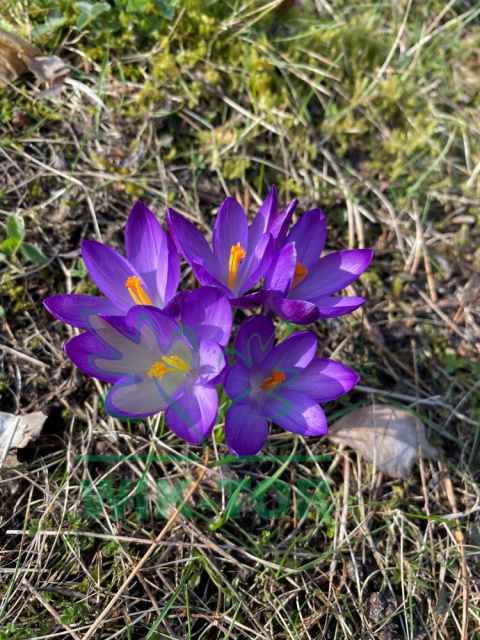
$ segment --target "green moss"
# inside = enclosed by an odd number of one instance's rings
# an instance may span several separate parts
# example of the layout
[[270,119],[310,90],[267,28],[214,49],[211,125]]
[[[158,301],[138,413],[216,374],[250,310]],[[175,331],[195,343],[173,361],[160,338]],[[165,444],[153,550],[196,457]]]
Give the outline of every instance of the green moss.
[[137,183],[129,182],[125,182],[125,193],[130,196],[132,201],[134,201],[141,198],[144,193],[144,189]]

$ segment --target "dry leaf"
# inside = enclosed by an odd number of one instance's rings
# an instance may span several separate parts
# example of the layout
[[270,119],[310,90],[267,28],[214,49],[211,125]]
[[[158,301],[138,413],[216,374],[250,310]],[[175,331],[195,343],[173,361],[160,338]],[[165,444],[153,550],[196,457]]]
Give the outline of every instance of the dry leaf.
[[[4,412],[0,412],[0,462],[3,461],[3,467],[14,467],[18,466],[18,460],[16,454],[12,449],[22,448],[28,445],[29,442],[37,438],[47,417],[43,412],[39,411],[21,416],[16,416],[12,414]],[[0,483],[0,490],[6,487],[13,495],[19,486],[18,475],[16,472],[6,469],[0,469],[0,478],[6,482]]]
[[16,455],[9,453],[4,460],[3,465],[0,471],[0,494],[9,492],[12,496],[20,487],[20,481],[21,477],[20,472],[15,469],[20,465],[20,464]]
[[418,437],[420,441],[420,449],[424,455],[439,457],[438,450],[429,444],[425,435],[425,428],[422,422],[418,420],[418,436],[417,434],[417,419],[406,411],[392,405],[374,405],[356,409],[342,417],[330,427],[328,435],[331,440],[338,443],[343,443],[354,449],[370,462],[375,463],[377,469],[391,477],[397,477],[408,478],[414,463],[418,461]]
[[33,44],[1,28],[0,29],[0,87],[6,86],[28,72],[32,72],[40,82],[54,83],[59,78],[68,73],[69,71],[58,56],[42,56],[40,50]]
[[35,439],[39,434],[47,417],[43,412],[39,411],[21,416],[16,416],[12,414],[4,412],[0,412],[0,460],[5,449],[22,448],[26,446],[30,441]]
[[35,74],[38,80],[43,82],[54,83],[59,78],[69,73],[68,69],[63,62],[58,56],[54,55],[52,56],[37,56],[31,59],[27,62],[27,66],[30,71]]

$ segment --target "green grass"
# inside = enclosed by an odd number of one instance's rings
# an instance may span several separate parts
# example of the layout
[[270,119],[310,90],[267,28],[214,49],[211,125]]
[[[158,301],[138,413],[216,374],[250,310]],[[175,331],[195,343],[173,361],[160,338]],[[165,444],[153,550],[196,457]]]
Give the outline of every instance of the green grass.
[[[313,1],[306,0],[282,15],[275,3],[203,2],[112,1],[100,11],[73,1],[32,0],[26,5],[7,0],[0,25],[26,38],[30,34],[46,55],[59,55],[71,70],[60,95],[36,100],[32,77],[0,90],[0,245],[18,229],[20,245],[0,262],[0,410],[18,413],[46,409],[50,414],[40,438],[19,453],[19,468],[0,477],[2,546],[0,552],[0,640],[48,637],[89,638],[108,603],[118,598],[95,637],[225,639],[393,638],[480,639],[478,503],[480,471],[479,401],[480,176],[478,50],[480,12],[476,2],[333,2],[320,12]],[[97,238],[122,251],[124,223],[133,202],[140,198],[163,220],[166,206],[174,206],[209,236],[219,204],[230,193],[253,214],[273,183],[277,185],[282,204],[299,197],[298,213],[320,206],[328,219],[327,251],[373,246],[375,261],[352,289],[367,300],[362,311],[310,327],[332,355],[361,373],[361,388],[325,407],[331,422],[354,406],[386,401],[408,407],[426,423],[429,437],[444,451],[442,461],[425,461],[407,481],[384,478],[348,449],[337,449],[325,439],[304,439],[272,429],[264,462],[232,461],[219,426],[211,443],[209,467],[189,503],[192,517],[177,517],[144,567],[122,592],[122,588],[166,522],[155,517],[155,482],[198,477],[203,451],[180,443],[159,419],[126,425],[105,415],[100,401],[106,385],[86,378],[67,361],[61,348],[73,331],[48,317],[42,299],[59,292],[96,293],[79,255],[82,238]],[[97,488],[106,477],[117,491],[122,481],[145,480],[146,519],[137,518],[137,497],[133,492],[122,521],[104,504],[96,518],[87,518],[82,492],[84,480]],[[290,491],[291,505],[277,520],[262,519],[254,501],[274,478]],[[298,479],[324,479],[323,505],[298,519]],[[238,519],[223,480],[236,481],[242,503]],[[49,260],[45,265],[20,250],[24,239]],[[373,610],[379,594],[393,606],[394,615]],[[279,496],[272,484],[264,507],[278,508]],[[87,456],[129,456],[120,462],[88,461]],[[19,489],[11,495],[9,473],[20,479]],[[278,334],[285,338],[293,328],[279,322]],[[182,287],[194,286],[190,271],[185,271]],[[324,461],[305,462],[310,455],[325,456]],[[299,460],[286,463],[295,446]],[[468,579],[468,609],[462,583]]]

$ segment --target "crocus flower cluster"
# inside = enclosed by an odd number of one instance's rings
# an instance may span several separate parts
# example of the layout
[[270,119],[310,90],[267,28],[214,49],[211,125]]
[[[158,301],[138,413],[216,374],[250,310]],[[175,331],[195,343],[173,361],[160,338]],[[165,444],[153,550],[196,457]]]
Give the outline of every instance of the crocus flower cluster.
[[[357,297],[338,297],[333,295],[353,282],[366,269],[373,255],[370,250],[339,251],[321,257],[326,237],[326,220],[319,208],[307,212],[290,228],[297,201],[278,211],[277,191],[273,187],[250,226],[243,208],[230,197],[220,207],[213,230],[212,247],[192,223],[170,208],[166,213],[168,232],[164,231],[152,211],[138,201],[130,212],[125,229],[125,257],[99,242],[84,240],[81,253],[92,279],[105,297],[63,293],[44,300],[45,307],[54,317],[86,331],[65,343],[66,354],[80,370],[111,385],[105,399],[105,410],[119,419],[140,419],[164,411],[166,423],[177,436],[192,444],[205,443],[218,419],[218,395],[221,384],[231,402],[225,416],[225,438],[231,451],[239,456],[256,454],[265,445],[270,421],[294,433],[306,436],[326,434],[327,422],[319,403],[330,401],[349,391],[358,382],[358,375],[344,365],[327,358],[316,357],[317,341],[314,332],[298,331],[275,346],[275,328],[271,315],[302,325],[321,319],[343,315],[359,307],[365,300]],[[201,286],[193,291],[177,291],[180,280],[180,254],[191,267]],[[233,349],[228,348],[232,332],[233,310],[259,308],[263,313],[248,316],[237,330]]]

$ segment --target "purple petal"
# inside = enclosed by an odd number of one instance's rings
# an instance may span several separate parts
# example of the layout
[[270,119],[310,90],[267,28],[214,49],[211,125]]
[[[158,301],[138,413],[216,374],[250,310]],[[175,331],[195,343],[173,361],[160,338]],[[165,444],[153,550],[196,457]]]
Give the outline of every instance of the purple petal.
[[305,301],[271,297],[265,304],[265,311],[270,310],[284,320],[300,325],[306,325],[315,322],[319,317],[319,312],[315,304]]
[[253,391],[255,386],[251,381],[252,369],[244,364],[242,361],[238,361],[228,369],[224,384],[224,389],[229,398],[235,403],[238,403],[245,399]]
[[285,385],[286,389],[297,391],[309,396],[317,402],[327,402],[335,399],[350,391],[358,382],[360,378],[356,373],[344,365],[327,358],[321,358],[315,357],[309,365],[298,373],[298,377]]
[[365,270],[372,259],[373,253],[371,249],[359,249],[355,250],[347,250],[336,252],[321,258],[300,284],[291,291],[289,298],[314,302],[318,297],[328,296],[339,291],[354,282],[358,277]]
[[273,258],[274,246],[274,239],[270,234],[266,234],[260,238],[253,251],[249,250],[249,254],[245,259],[246,261],[245,268],[242,274],[243,278],[238,278],[238,293],[242,295],[252,288],[264,275],[270,265]]
[[192,268],[195,275],[200,284],[204,286],[211,286],[215,287],[219,289],[229,298],[233,296],[232,292],[230,290],[227,286],[223,284],[207,270],[207,268],[196,262],[192,262]]
[[169,207],[166,212],[166,217],[168,228],[178,250],[187,262],[192,266],[194,261],[205,266],[208,271],[213,273],[214,269],[214,262],[212,252],[203,234],[189,221]]
[[304,368],[311,362],[314,357],[317,346],[317,337],[313,332],[305,331],[301,331],[289,336],[274,348],[263,362],[261,366],[262,375],[265,377],[271,376],[274,369],[283,372],[293,368]]
[[168,301],[163,310],[174,319],[178,321],[180,318],[184,303],[186,299],[189,295],[191,291],[184,291],[180,292]]
[[[181,328],[165,311],[149,306],[142,306],[138,305],[129,310],[125,320],[129,330],[128,337],[137,343],[142,345],[145,350],[154,352],[159,349],[162,354],[170,353],[174,345],[179,341],[187,344],[191,352],[191,346],[184,336]],[[116,322],[117,318],[104,318],[110,324]]]
[[79,328],[88,328],[87,318],[90,313],[95,313],[103,315],[123,315],[124,312],[107,299],[93,296],[76,294],[59,294],[45,299],[43,303],[48,312],[56,318],[66,323]]
[[[188,363],[192,362],[192,349],[177,324],[161,311],[150,307],[136,306],[125,316],[103,317],[92,313],[88,318],[89,332],[68,342],[66,346],[67,355],[84,371],[90,375],[109,381],[125,376],[146,375],[155,364],[160,361],[165,354],[173,353],[180,356]],[[174,394],[185,376],[185,372],[168,372],[162,379],[162,385],[170,396]]]
[[243,363],[250,368],[257,369],[263,361],[272,350],[275,338],[275,328],[272,320],[264,315],[253,315],[246,319],[240,327],[235,342],[235,359]]
[[[248,222],[244,211],[240,204],[232,198],[227,198],[222,204],[220,208],[214,225],[212,242],[215,266],[215,275],[218,280],[227,286],[229,275],[229,265],[231,249],[239,243],[242,249],[248,253]],[[243,281],[242,275],[245,269],[245,260],[242,260],[238,267],[237,282]],[[236,286],[232,289],[236,290]]]
[[277,217],[278,211],[278,200],[276,187],[273,185],[266,199],[260,207],[248,231],[248,243],[249,247],[255,247],[261,237],[267,230],[270,223]]
[[125,375],[122,373],[117,373],[100,369],[95,363],[95,358],[118,360],[122,358],[122,354],[100,341],[94,332],[86,332],[78,336],[73,337],[65,343],[64,349],[69,359],[83,372],[92,377],[96,378],[105,382],[114,383]]
[[305,436],[317,436],[327,434],[327,423],[325,415],[323,411],[318,404],[311,398],[303,393],[285,388],[281,388],[276,392],[274,397],[266,396],[265,400],[262,404],[262,409],[268,416],[270,420],[279,426],[291,432]]
[[167,403],[158,391],[155,377],[150,378],[147,374],[143,374],[120,379],[110,390],[105,398],[105,409],[109,415],[122,419],[129,418],[141,418],[150,416],[158,413],[166,409]]
[[294,212],[299,201],[295,199],[284,208],[277,217],[269,224],[268,230],[276,240],[275,251],[278,251],[284,244],[291,221]]
[[136,202],[132,209],[127,220],[125,235],[125,243],[128,260],[134,266],[153,295],[152,304],[161,308],[169,298],[175,294],[180,278],[180,267],[178,253],[172,240],[167,235],[154,215],[142,202]]
[[268,434],[268,421],[266,418],[259,416],[257,411],[248,403],[242,404],[232,404],[227,411],[225,419],[225,438],[230,449],[235,455],[242,456],[254,455],[260,451],[266,442]]
[[175,296],[180,282],[180,262],[179,255],[174,242],[170,235],[166,233],[167,239],[167,254],[166,258],[161,256],[158,264],[156,282],[157,290],[165,303]]
[[210,435],[216,420],[218,409],[218,396],[215,388],[204,387],[196,385],[192,385],[183,395],[170,405],[165,414],[166,422],[170,429],[179,437],[189,443],[198,445],[205,441]]
[[320,297],[315,302],[318,308],[319,314],[319,318],[330,318],[342,316],[355,310],[361,306],[365,301],[365,299],[358,297]]
[[191,292],[184,302],[181,318],[182,325],[189,328],[195,336],[198,345],[203,339],[209,339],[223,346],[226,345],[230,337],[233,316],[231,306],[229,301],[226,297],[218,288],[212,287],[202,287]]
[[324,215],[320,209],[312,209],[304,214],[293,227],[287,237],[286,241],[290,243],[295,242],[297,257],[297,261],[310,271],[314,268],[318,261],[324,246],[326,237],[326,220]]
[[[82,255],[90,275],[95,283],[105,296],[111,300],[116,306],[125,312],[135,304],[126,285],[128,278],[132,276],[138,277],[142,280],[139,273],[125,258],[109,247],[93,240],[84,240],[81,245]],[[144,286],[144,290],[151,299],[152,293],[147,286]]]
[[295,244],[289,243],[278,252],[274,258],[273,261],[266,274],[265,279],[264,289],[268,290],[273,296],[284,298],[290,290],[297,261],[297,257]]
[[198,349],[197,368],[196,366],[198,384],[202,385],[211,384],[210,385],[218,384],[216,379],[220,375],[227,364],[224,351],[220,345],[208,339],[205,339],[200,342]]
[[262,305],[268,294],[263,288],[262,290],[235,298],[230,298],[230,303],[232,308],[247,309],[254,308]]

